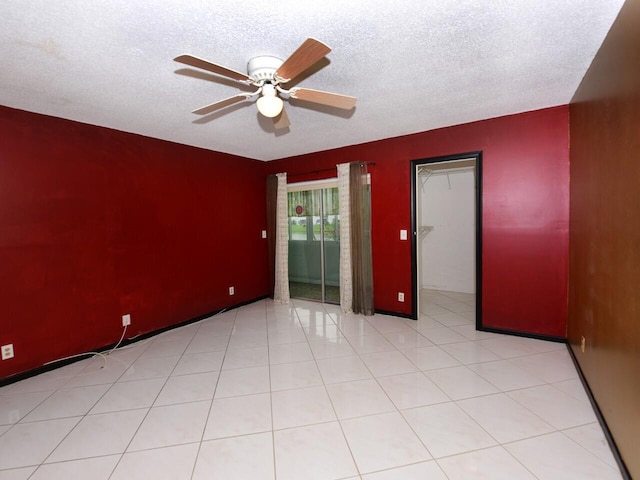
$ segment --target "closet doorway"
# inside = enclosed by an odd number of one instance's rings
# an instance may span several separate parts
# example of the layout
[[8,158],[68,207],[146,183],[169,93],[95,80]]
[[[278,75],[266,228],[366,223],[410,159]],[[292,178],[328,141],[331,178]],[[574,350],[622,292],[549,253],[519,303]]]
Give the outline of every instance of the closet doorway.
[[340,223],[337,180],[333,179],[329,181],[309,182],[288,185],[288,223],[289,233],[288,254],[289,288],[291,297],[336,304],[340,304],[340,284],[339,271],[340,249]]
[[482,289],[481,278],[481,198],[482,178],[481,151],[462,154],[411,161],[412,215],[412,281],[413,293],[412,318],[426,317],[439,322],[444,326],[453,327],[473,324],[477,328],[481,328],[481,295]]

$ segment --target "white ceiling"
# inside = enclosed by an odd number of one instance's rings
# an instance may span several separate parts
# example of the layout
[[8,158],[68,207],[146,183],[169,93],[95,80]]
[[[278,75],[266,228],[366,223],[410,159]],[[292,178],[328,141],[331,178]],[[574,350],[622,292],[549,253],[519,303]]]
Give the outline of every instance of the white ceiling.
[[[0,104],[12,107],[261,160],[270,160],[568,103],[620,9],[624,0],[330,0],[308,1],[220,0],[1,0],[0,5]],[[252,102],[243,102],[202,118],[190,113],[194,109],[238,93],[237,82],[206,73],[196,78],[172,58],[185,52],[243,72],[250,57],[266,54],[287,58],[307,37],[317,38],[334,49],[312,75],[303,74],[298,86],[357,96],[357,106],[351,113],[308,104],[286,105],[292,126],[276,133],[272,121],[261,116]]]

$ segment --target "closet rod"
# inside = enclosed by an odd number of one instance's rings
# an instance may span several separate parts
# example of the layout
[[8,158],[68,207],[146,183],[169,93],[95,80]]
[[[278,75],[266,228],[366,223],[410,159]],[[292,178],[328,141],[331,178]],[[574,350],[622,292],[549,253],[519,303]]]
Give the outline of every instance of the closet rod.
[[[289,174],[287,174],[288,177],[299,176],[313,174],[325,172],[330,171],[335,171],[336,169],[334,166],[333,168],[329,168],[321,169],[305,172]],[[374,166],[377,164],[374,162],[361,162],[364,163],[368,166]]]
[[418,171],[418,175],[425,175],[422,172],[426,170],[427,173],[431,175],[441,174],[454,173],[460,173],[466,171],[474,171],[476,167],[461,167],[445,169],[436,170],[432,170],[428,168],[421,168],[424,166],[420,166]]

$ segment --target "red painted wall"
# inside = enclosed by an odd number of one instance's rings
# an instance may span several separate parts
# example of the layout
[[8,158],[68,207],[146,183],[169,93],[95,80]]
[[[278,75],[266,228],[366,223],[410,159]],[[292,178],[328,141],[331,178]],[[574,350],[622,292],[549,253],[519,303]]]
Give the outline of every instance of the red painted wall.
[[[266,242],[259,233],[265,226],[264,213],[265,181],[261,162],[31,113],[0,107],[0,338],[0,344],[14,343],[15,358],[0,363],[0,379],[35,368],[45,362],[117,342],[122,332],[121,314],[130,313],[133,320],[126,337],[151,331],[267,294]],[[236,295],[230,298],[227,287],[235,286]]]
[[[335,176],[334,170],[306,176],[295,174],[333,167],[340,163],[358,160],[377,163],[370,168],[372,178],[372,222],[375,309],[411,314],[411,242],[399,240],[399,230],[411,228],[410,183],[410,160],[481,150],[483,154],[483,326],[565,338],[566,334],[569,187],[568,106],[553,108],[493,119],[270,162],[266,165],[270,173],[287,171],[292,182]],[[405,303],[399,303],[396,296],[399,291],[405,292]]]
[[[410,229],[410,160],[478,150],[483,150],[483,317],[485,326],[564,337],[566,332],[568,230],[568,108],[563,106],[265,163],[59,119],[0,107],[0,302],[4,307],[0,322],[0,344],[14,343],[16,358],[0,363],[0,379],[38,367],[45,362],[117,342],[121,333],[121,314],[132,313],[132,322],[127,337],[147,332],[267,294],[266,242],[259,237],[264,225],[265,174],[285,170],[291,175],[354,160],[372,161],[373,229],[375,308],[409,315],[411,302],[411,274],[410,242],[399,241],[399,229]],[[290,177],[290,182],[327,177],[325,173]],[[405,292],[406,303],[396,302],[397,291]],[[236,287],[236,297],[228,297],[229,285]]]

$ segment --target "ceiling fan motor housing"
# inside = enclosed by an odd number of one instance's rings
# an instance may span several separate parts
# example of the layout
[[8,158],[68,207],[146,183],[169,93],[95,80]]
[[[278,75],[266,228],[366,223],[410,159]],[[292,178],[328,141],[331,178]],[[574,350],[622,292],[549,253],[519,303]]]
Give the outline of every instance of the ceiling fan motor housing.
[[256,98],[256,105],[261,114],[274,120],[275,129],[289,128],[290,123],[283,105],[283,99],[293,98],[309,102],[347,110],[353,109],[356,101],[355,97],[305,88],[295,87],[287,90],[281,86],[288,83],[327,55],[332,50],[327,45],[309,36],[285,61],[277,57],[264,55],[253,58],[247,63],[247,74],[223,66],[188,54],[178,55],[174,60],[185,65],[207,71],[242,83],[256,86],[255,92],[242,92],[192,111],[199,115],[206,115],[242,101]]
[[282,59],[272,56],[260,56],[250,59],[247,65],[247,71],[248,75],[258,81],[273,81],[274,77],[274,74],[283,63]]

